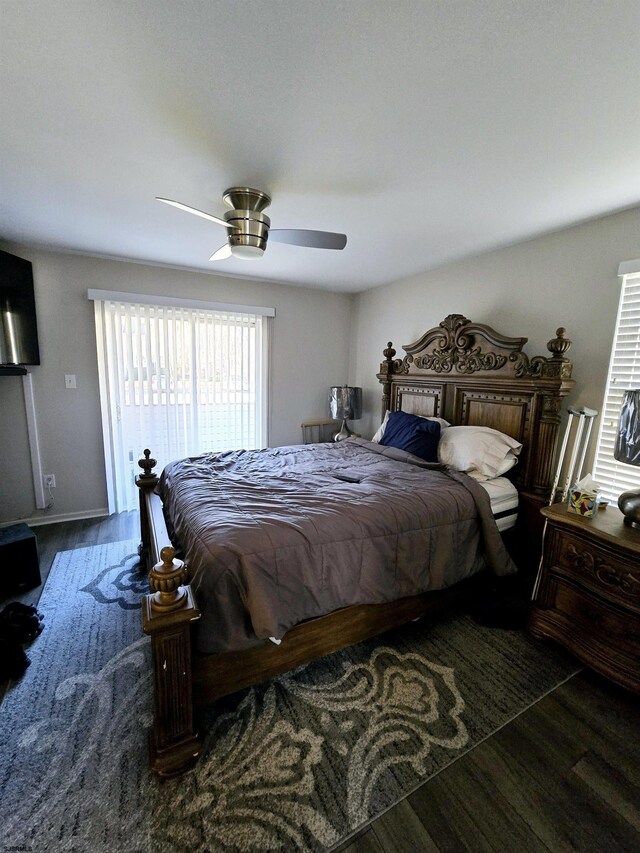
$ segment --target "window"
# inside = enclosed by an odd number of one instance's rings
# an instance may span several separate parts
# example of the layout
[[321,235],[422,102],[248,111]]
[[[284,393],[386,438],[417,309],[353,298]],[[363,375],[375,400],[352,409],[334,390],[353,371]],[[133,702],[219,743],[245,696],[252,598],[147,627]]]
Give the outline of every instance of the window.
[[599,432],[594,469],[594,478],[602,487],[603,496],[615,501],[626,490],[637,489],[640,484],[640,468],[616,461],[613,454],[623,394],[626,389],[640,388],[640,259],[621,264],[619,273],[622,277],[622,288]]
[[94,298],[105,453],[110,513],[138,508],[138,491],[134,481],[143,449],[149,447],[160,471],[170,460],[209,452],[258,447],[266,445],[266,317],[275,315],[273,309],[256,309],[89,290],[89,298]]

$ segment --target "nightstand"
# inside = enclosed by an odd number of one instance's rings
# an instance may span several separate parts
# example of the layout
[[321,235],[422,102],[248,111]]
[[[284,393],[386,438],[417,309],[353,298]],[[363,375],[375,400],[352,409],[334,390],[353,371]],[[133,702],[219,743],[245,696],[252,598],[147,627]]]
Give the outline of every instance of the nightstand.
[[542,563],[534,592],[534,603],[529,623],[529,633],[538,638],[553,638],[586,664],[618,684],[640,693],[640,531],[624,524],[622,513],[615,507],[599,510],[593,518],[585,518],[568,512],[565,504],[557,504],[540,510],[547,521]]

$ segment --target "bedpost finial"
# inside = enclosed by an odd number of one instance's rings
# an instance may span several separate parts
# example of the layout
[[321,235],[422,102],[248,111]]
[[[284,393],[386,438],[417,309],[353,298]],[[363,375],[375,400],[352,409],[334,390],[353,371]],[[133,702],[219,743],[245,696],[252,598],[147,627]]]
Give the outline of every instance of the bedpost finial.
[[157,465],[157,461],[149,456],[151,452],[148,448],[143,451],[144,457],[138,461],[138,465],[143,470],[143,474],[139,475],[141,479],[148,479],[155,478],[155,475],[152,469]]
[[387,362],[391,362],[397,351],[394,349],[391,341],[389,341],[385,350],[383,350],[383,355]]
[[169,570],[172,568],[176,552],[172,546],[166,546],[161,549],[160,553],[160,557],[163,564],[166,569]]
[[567,360],[563,358],[564,353],[571,347],[572,343],[569,339],[565,338],[565,333],[566,331],[564,327],[559,327],[556,331],[556,337],[547,343],[547,349],[551,352],[554,359]]
[[186,602],[186,592],[183,586],[187,573],[183,561],[175,558],[175,549],[170,546],[166,546],[161,549],[160,555],[161,561],[154,566],[149,575],[149,585],[153,593],[151,597],[151,610],[166,612],[181,608]]

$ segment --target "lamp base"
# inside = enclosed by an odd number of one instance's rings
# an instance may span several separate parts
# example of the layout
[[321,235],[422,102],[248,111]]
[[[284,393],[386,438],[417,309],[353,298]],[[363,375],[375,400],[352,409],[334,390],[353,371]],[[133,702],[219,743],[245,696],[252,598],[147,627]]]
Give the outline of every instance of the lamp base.
[[359,437],[359,435],[351,430],[348,425],[346,419],[343,419],[341,428],[339,432],[334,435],[334,441],[336,442],[344,440],[351,437]]
[[640,528],[640,490],[632,490],[621,494],[618,500],[618,505],[624,516],[624,523],[633,527]]

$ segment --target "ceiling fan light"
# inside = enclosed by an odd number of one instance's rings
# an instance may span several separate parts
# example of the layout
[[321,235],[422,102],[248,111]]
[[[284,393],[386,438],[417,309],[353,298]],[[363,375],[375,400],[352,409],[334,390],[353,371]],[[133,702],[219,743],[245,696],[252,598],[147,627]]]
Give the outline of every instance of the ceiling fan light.
[[264,253],[264,249],[256,246],[248,245],[231,245],[231,251],[232,255],[237,258],[243,260],[255,260],[261,258]]

